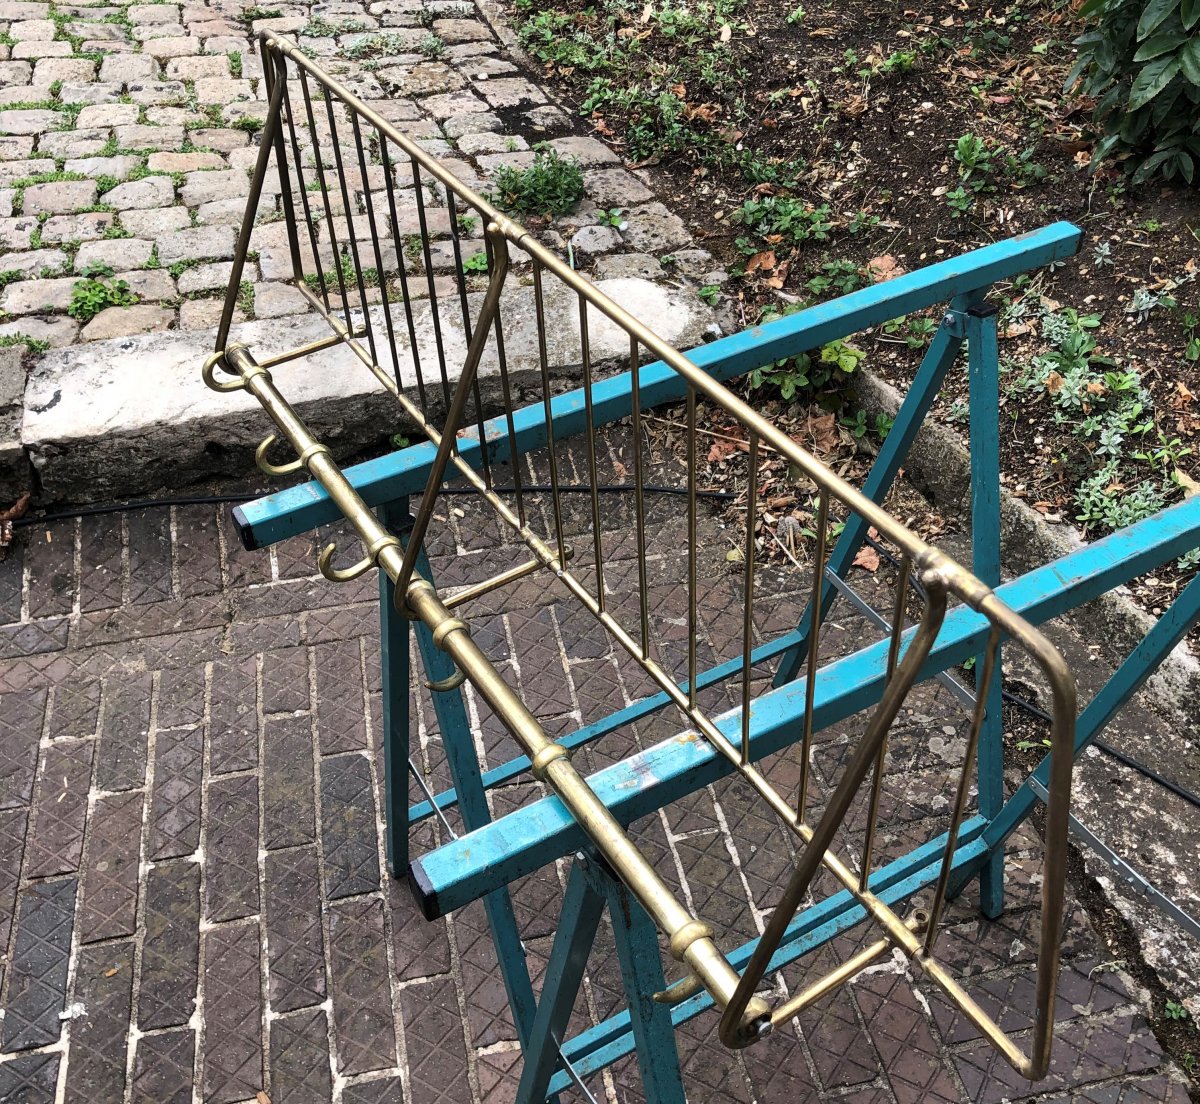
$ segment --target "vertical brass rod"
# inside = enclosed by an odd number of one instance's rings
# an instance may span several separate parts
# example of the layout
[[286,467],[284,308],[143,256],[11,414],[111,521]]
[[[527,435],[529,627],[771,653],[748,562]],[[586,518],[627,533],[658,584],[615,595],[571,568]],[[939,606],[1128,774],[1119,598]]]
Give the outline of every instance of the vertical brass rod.
[[545,313],[542,283],[542,267],[535,259],[532,265],[539,362],[543,393],[543,407],[547,432],[547,444],[554,532],[557,548],[559,569],[566,566],[566,548],[563,528],[554,424],[552,413],[552,395],[546,343]]
[[984,658],[984,665],[976,691],[976,702],[963,765],[956,793],[946,847],[930,912],[931,922],[924,941],[923,956],[930,956],[934,953],[940,917],[944,906],[960,829],[967,803],[981,729],[985,718],[987,695],[995,673],[996,659],[1000,643],[1000,630],[993,624],[988,637]]
[[[446,420],[434,460],[430,467],[425,489],[410,532],[397,587],[403,594],[415,568],[415,563],[431,518],[437,493],[442,483],[450,457],[457,454],[456,442],[473,381],[487,341],[491,319],[499,307],[499,301],[508,269],[508,253],[506,241],[495,224],[489,224],[488,231],[496,240],[496,261],[485,298]],[[481,442],[481,450],[486,452],[486,442]]]
[[593,405],[593,381],[586,299],[578,295],[581,354],[583,366],[587,448],[588,457],[596,580],[596,597],[598,609],[603,612],[606,606],[603,566],[603,558],[598,484],[599,476],[597,465],[596,434]]
[[[523,456],[516,447],[516,434],[510,377],[508,370],[504,342],[502,312],[498,310],[494,315],[493,330],[496,347],[507,431],[508,457],[511,469],[518,519],[521,529],[527,525],[527,518],[521,469]],[[481,413],[481,440],[483,439],[482,418]],[[476,397],[479,402],[477,389]]]
[[649,622],[647,564],[645,556],[640,552],[646,548],[644,478],[642,451],[643,439],[640,380],[639,349],[637,339],[630,336],[630,375],[632,386],[631,400],[632,414],[631,433],[633,444],[633,456],[635,491],[635,520],[638,556],[640,652],[642,661],[648,660],[650,639]]
[[319,181],[325,218],[324,222],[329,235],[332,257],[332,263],[337,279],[346,325],[351,325],[349,300],[334,221],[320,139],[305,71],[301,68],[299,72],[304,100],[306,116],[312,137],[316,172]]
[[[443,401],[448,410],[451,403],[451,393],[440,312],[432,261],[422,183],[419,164],[415,157],[410,157],[410,164],[425,274],[436,348],[442,385]],[[486,452],[481,441],[481,451],[486,459]]]
[[404,391],[400,365],[400,353],[397,345],[387,288],[388,280],[382,254],[374,206],[374,197],[370,182],[366,154],[357,113],[351,112],[350,116],[362,181],[364,199],[381,298],[381,304],[392,362],[394,376],[398,394]]
[[[281,134],[279,117],[283,88],[286,84],[286,67],[281,63],[277,74],[264,54],[264,73],[269,95],[268,112],[245,210],[237,240],[234,267],[239,276],[228,285],[218,326],[215,348],[222,351],[227,343],[240,287],[240,274],[243,270],[271,152],[279,147],[274,137]],[[289,243],[294,269],[299,258],[289,226]]]
[[818,663],[821,617],[826,559],[829,500],[828,489],[821,488],[816,523],[816,547],[814,555],[812,589],[810,600],[810,617],[804,715],[802,736],[799,790],[797,805],[799,820],[806,818],[809,783],[811,748],[814,724],[815,686]]
[[748,458],[749,476],[747,503],[746,537],[744,555],[744,570],[742,675],[741,766],[749,765],[750,749],[750,717],[753,629],[754,575],[756,545],[757,509],[758,438],[752,431],[749,436],[749,454]]
[[[866,832],[860,869],[860,889],[866,889],[870,875],[883,773],[887,751],[888,739],[886,733],[874,765],[868,803]],[[887,662],[887,680],[891,682],[895,672],[904,625],[911,568],[911,557],[903,555],[901,564],[894,607]]]
[[[296,133],[288,86],[286,78],[283,82],[283,107],[288,119],[290,140],[306,227],[313,255],[318,285],[326,311],[331,310],[325,279],[324,267],[321,262],[315,221],[312,214],[303,167],[303,158]],[[312,141],[317,142],[314,135]]]
[[688,582],[687,586],[688,608],[687,674],[689,707],[695,710],[697,693],[696,682],[698,673],[697,642],[699,631],[697,605],[698,595],[697,566],[698,562],[697,535],[698,526],[697,507],[697,401],[695,389],[689,386],[687,394],[687,469],[688,525]]
[[324,98],[330,129],[338,177],[345,210],[347,237],[354,268],[354,276],[359,295],[368,344],[373,362],[379,363],[374,330],[370,317],[370,305],[366,290],[364,273],[354,223],[351,198],[347,182],[341,145],[335,119],[332,96],[327,86],[324,90]]
[[390,229],[397,260],[397,268],[403,300],[412,360],[416,375],[419,400],[422,411],[428,411],[428,404],[412,306],[412,302],[406,270],[407,257],[399,233],[398,214],[395,196],[394,170],[391,162],[386,135],[377,127],[376,131],[380,145],[380,158],[383,171],[388,202]]

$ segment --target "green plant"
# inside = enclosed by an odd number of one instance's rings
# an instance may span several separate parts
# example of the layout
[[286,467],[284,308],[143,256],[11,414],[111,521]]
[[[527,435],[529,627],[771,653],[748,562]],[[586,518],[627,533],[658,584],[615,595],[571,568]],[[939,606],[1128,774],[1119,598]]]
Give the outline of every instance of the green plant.
[[855,412],[853,416],[845,415],[840,419],[840,423],[848,429],[852,436],[857,440],[865,437],[868,432],[874,431],[875,435],[881,440],[885,439],[894,423],[894,418],[878,412],[872,420],[866,411],[860,409]]
[[73,286],[68,314],[82,323],[86,323],[103,310],[112,306],[130,306],[137,300],[126,281],[102,279],[87,277],[76,282]]
[[627,226],[627,222],[623,217],[623,208],[617,207],[608,210],[600,209],[596,214],[597,221],[602,225],[609,226],[618,230],[622,230]]
[[786,18],[786,22],[790,25],[801,23],[806,15],[803,5],[798,5],[791,10]]
[[720,295],[720,286],[711,284],[702,286],[697,290],[697,294],[700,299],[710,306],[715,306],[719,299]]
[[0,335],[0,348],[8,348],[22,346],[26,347],[29,353],[39,355],[48,351],[50,347],[48,341],[17,333],[13,334]]
[[945,194],[945,198],[955,217],[961,217],[967,213],[973,205],[975,198],[973,193],[966,190],[963,186],[959,186]]
[[552,148],[537,149],[533,162],[525,170],[503,165],[496,171],[491,199],[506,209],[523,214],[554,217],[565,214],[574,208],[584,196],[582,169],[577,159],[562,156]]
[[1180,1003],[1172,1000],[1168,1000],[1165,1005],[1165,1014],[1167,1018],[1179,1021],[1183,1021],[1189,1019],[1189,1014],[1186,1008]]
[[445,41],[439,36],[430,30],[421,39],[418,44],[418,51],[431,60],[439,59],[445,56],[447,47]]
[[[731,216],[733,222],[746,226],[763,239],[778,235],[785,245],[796,246],[810,239],[827,240],[833,228],[830,208],[827,203],[815,207],[800,200],[781,196],[768,196],[745,201]],[[750,247],[749,252],[757,251]]]
[[227,55],[231,78],[240,79],[243,75],[243,61],[242,54],[238,51],[229,51]]
[[1122,157],[1136,184],[1156,175],[1164,179],[1181,178],[1191,184],[1200,152],[1200,0],[1084,0],[1078,15],[1095,18],[1095,25],[1076,40],[1079,57],[1066,82],[1066,89],[1076,88],[1084,96],[1096,100],[1092,119],[1104,136],[1092,152],[1093,165],[1113,156]]
[[991,172],[993,167],[992,152],[983,140],[972,134],[964,134],[956,140],[953,149],[954,160],[959,163],[959,173],[962,180],[966,181],[977,175],[985,175]]
[[489,268],[488,260],[486,252],[480,251],[464,259],[462,263],[462,271],[467,274],[474,273],[486,273]]
[[1052,741],[1046,737],[1039,740],[1021,739],[1015,745],[1017,749],[1022,751],[1037,750],[1043,748],[1050,748],[1052,745]]
[[284,14],[280,9],[268,9],[256,5],[242,9],[239,18],[248,28],[254,21],[278,18]]

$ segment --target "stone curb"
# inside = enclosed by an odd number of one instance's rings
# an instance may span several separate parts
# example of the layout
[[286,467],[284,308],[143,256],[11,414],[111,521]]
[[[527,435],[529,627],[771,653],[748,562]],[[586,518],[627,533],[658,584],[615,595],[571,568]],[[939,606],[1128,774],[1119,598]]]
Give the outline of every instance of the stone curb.
[[[940,424],[927,420],[918,435],[903,467],[912,481],[938,508],[960,519],[967,518],[969,507],[970,455],[958,435]],[[1001,531],[1006,572],[1021,574],[1083,547],[1085,543],[1072,525],[1052,523],[1002,487],[1001,492]],[[1103,642],[1107,658],[1120,660],[1135,647],[1157,619],[1134,603],[1124,586],[1072,611],[1068,617],[1087,639]],[[1164,721],[1187,725],[1195,722],[1184,703],[1200,699],[1200,664],[1182,642],[1170,653],[1145,687]],[[854,387],[855,397],[869,415],[895,416],[903,397],[896,388],[868,370],[860,369]]]

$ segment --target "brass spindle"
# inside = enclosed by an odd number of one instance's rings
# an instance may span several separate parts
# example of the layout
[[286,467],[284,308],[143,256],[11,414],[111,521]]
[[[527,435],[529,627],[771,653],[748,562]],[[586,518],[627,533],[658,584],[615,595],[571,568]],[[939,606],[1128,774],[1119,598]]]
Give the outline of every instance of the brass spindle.
[[696,444],[697,430],[697,401],[695,389],[689,385],[687,395],[687,468],[688,526],[688,694],[689,708],[694,710],[696,706],[697,654],[697,640],[699,632],[697,605],[697,456]]
[[[632,384],[632,421],[633,457],[635,488],[635,519],[638,552],[646,547],[644,476],[642,454],[642,424],[639,352],[637,339],[631,335],[629,364]],[[647,568],[645,556],[640,553],[637,557],[641,657],[643,661],[649,659],[649,624]]]
[[552,511],[559,570],[566,568],[566,547],[563,529],[552,405],[552,395],[545,332],[545,312],[542,282],[542,265],[534,259],[533,266],[533,279],[539,362],[543,393],[543,407],[547,433],[547,445],[552,501]]
[[[868,804],[866,833],[860,870],[860,889],[865,890],[869,882],[876,831],[876,825],[888,739],[885,733],[874,766]],[[887,662],[887,677],[889,684],[893,678],[897,664],[904,625],[912,563],[909,555],[903,555],[901,564],[889,643]]]
[[922,954],[926,956],[932,955],[936,944],[938,926],[948,889],[959,834],[966,807],[980,734],[986,713],[986,704],[991,683],[994,676],[1001,635],[998,627],[994,623],[989,633],[984,656],[983,670],[976,688],[976,699],[964,762],[956,793],[946,847],[930,912],[931,920],[925,939]]
[[583,366],[587,447],[590,483],[596,577],[596,598],[599,611],[605,611],[605,594],[603,570],[601,524],[599,503],[598,476],[596,453],[596,430],[593,406],[593,381],[587,309],[587,302],[582,296],[578,296],[581,351]]
[[417,379],[418,394],[423,415],[428,418],[428,405],[412,306],[412,302],[406,270],[406,257],[399,233],[398,214],[395,195],[394,170],[388,149],[388,140],[382,131],[376,128],[380,147],[380,157],[387,195],[391,235],[397,259],[397,267],[404,304],[406,324],[413,363]]
[[808,641],[808,649],[800,772],[799,792],[797,804],[798,816],[802,822],[806,818],[809,783],[811,748],[814,725],[815,684],[817,672],[825,572],[826,568],[829,506],[829,492],[823,487],[820,492],[816,524],[816,548],[814,558]]
[[754,570],[756,546],[755,539],[757,510],[758,436],[751,432],[749,437],[747,515],[744,557],[743,633],[742,668],[741,766],[746,766],[750,760],[750,715],[753,633]]

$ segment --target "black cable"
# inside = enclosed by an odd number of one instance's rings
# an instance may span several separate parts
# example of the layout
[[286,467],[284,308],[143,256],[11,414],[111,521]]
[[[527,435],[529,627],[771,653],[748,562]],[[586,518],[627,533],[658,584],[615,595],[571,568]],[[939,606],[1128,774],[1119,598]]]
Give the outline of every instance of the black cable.
[[[61,512],[19,518],[11,522],[15,529],[31,525],[159,507],[230,504],[248,501],[262,496],[258,494],[245,493],[168,498],[93,505]],[[643,493],[674,495],[687,495],[687,489],[657,485],[644,485]],[[627,493],[636,491],[635,484],[603,484],[596,488],[599,493]],[[725,500],[733,500],[739,496],[729,492],[706,490],[696,490],[697,497]],[[591,493],[591,486],[571,484],[558,487],[560,493]],[[439,493],[451,495],[477,493],[472,487],[443,487]],[[549,485],[530,485],[520,488],[522,493],[550,493],[555,489]],[[496,493],[508,494],[517,493],[516,486],[492,487]]]
[[[1134,758],[1097,736],[1092,739],[1091,744],[1107,755],[1161,786],[1195,807],[1200,808],[1200,796],[1183,786],[1161,775],[1151,767]],[[1052,723],[1053,718],[1035,704],[1009,691],[1001,688],[1002,698],[1023,711],[1047,723]],[[866,542],[896,569],[901,565],[888,549],[867,535]],[[923,591],[918,581],[913,579],[914,588],[923,596]]]
[[228,494],[131,501],[123,503],[111,503],[80,507],[72,510],[18,518],[11,522],[14,528],[85,517],[105,515],[158,507],[229,504],[247,501],[260,496],[252,494]]

